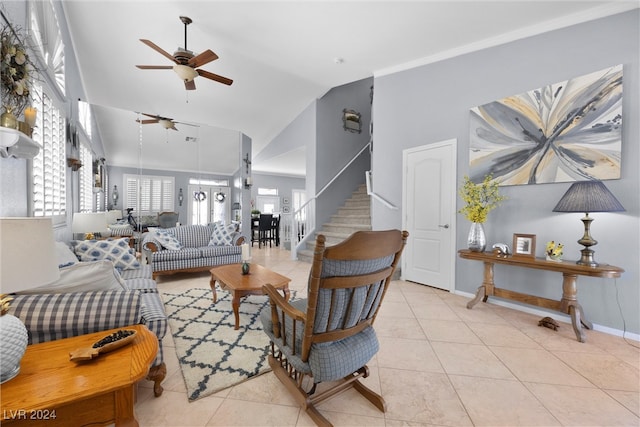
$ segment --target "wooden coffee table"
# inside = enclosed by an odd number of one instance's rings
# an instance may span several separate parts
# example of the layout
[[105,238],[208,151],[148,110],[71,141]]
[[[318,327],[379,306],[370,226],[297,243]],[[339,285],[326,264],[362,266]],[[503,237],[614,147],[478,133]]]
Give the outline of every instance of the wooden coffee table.
[[[134,411],[135,395],[135,383],[146,376],[158,350],[158,339],[145,325],[134,325],[70,338],[29,345],[22,360],[19,375],[1,385],[1,425],[57,426],[94,425],[138,426]],[[80,348],[88,347],[118,329],[134,329],[138,332],[132,343],[84,362],[71,362],[68,354]]]
[[282,290],[285,298],[288,301],[290,294],[288,286],[290,279],[266,268],[258,264],[250,264],[250,273],[246,275],[242,274],[241,264],[230,264],[212,268],[210,271],[211,275],[210,285],[213,293],[213,302],[217,303],[217,296],[215,286],[216,280],[222,289],[232,292],[232,305],[235,318],[235,330],[239,329],[239,314],[240,298],[247,295],[263,295],[262,286],[266,284],[270,284],[276,288]]

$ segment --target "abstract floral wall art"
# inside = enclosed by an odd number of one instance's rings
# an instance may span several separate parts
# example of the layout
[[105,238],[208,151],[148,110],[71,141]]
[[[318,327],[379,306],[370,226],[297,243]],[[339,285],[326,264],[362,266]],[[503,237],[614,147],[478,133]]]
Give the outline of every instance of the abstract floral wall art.
[[623,69],[622,64],[609,68],[485,104],[471,109],[470,126],[470,177],[473,182],[481,182],[489,173],[502,185],[517,185],[592,180],[620,179],[622,120],[622,85]]

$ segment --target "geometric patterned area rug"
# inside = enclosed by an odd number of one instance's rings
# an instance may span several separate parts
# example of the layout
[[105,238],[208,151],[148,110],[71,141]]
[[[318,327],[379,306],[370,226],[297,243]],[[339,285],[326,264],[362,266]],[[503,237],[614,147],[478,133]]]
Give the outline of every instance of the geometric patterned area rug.
[[235,318],[232,310],[230,293],[216,288],[218,298],[215,305],[212,300],[212,292],[210,288],[194,288],[182,293],[162,292],[165,308],[187,390],[189,401],[196,400],[271,370],[267,361],[269,345],[269,338],[263,331],[259,316],[260,311],[268,305],[268,298],[263,295],[242,297],[240,305],[240,328],[235,330]]

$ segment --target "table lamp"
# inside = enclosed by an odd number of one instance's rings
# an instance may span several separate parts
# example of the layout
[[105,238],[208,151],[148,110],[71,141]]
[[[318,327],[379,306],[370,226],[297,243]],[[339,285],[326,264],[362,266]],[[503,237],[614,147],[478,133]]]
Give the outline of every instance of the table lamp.
[[597,212],[619,212],[625,210],[621,204],[616,198],[601,181],[582,181],[573,183],[554,208],[552,212],[585,213],[585,217],[581,219],[584,224],[584,236],[577,242],[585,247],[581,251],[581,257],[576,264],[594,267],[598,266],[593,257],[594,252],[590,247],[596,245],[597,241],[592,238],[590,234],[590,225],[593,220],[588,213]]
[[122,211],[120,210],[110,210],[106,212],[106,221],[107,225],[116,224],[118,220],[123,218]]
[[23,323],[16,317],[7,313],[11,299],[8,294],[33,288],[51,283],[59,278],[59,272],[55,250],[52,223],[50,218],[0,218],[0,354],[0,384],[16,376],[20,369],[20,362],[27,346],[28,338],[27,331]]
[[86,241],[100,235],[100,233],[107,231],[107,216],[105,212],[92,213],[80,212],[78,213],[74,213],[72,225],[72,233],[83,233]]

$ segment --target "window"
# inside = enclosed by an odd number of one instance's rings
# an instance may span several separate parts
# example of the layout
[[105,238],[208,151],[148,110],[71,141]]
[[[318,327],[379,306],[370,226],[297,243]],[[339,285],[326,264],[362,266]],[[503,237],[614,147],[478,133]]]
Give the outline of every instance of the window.
[[34,43],[39,48],[38,53],[44,66],[49,72],[52,79],[56,84],[61,94],[65,94],[65,67],[64,46],[57,17],[55,13],[52,1],[29,1],[29,24]]
[[83,129],[88,138],[91,139],[92,135],[92,116],[91,111],[90,104],[86,102],[78,100],[78,121],[80,125]]
[[213,180],[207,179],[202,179],[190,178],[189,180],[189,184],[194,185],[212,186],[221,187],[228,187],[229,185],[229,180],[227,179],[217,179]]
[[40,216],[53,217],[54,224],[66,222],[66,164],[65,141],[66,137],[65,120],[59,109],[55,107],[52,98],[46,94],[41,86],[34,84],[32,88],[32,103],[39,112],[33,134],[33,140],[42,147],[39,153],[32,161],[33,190],[33,216]]
[[93,175],[91,166],[92,164],[92,153],[88,145],[84,141],[80,143],[80,160],[84,166],[79,169],[79,212],[91,212],[93,209]]
[[258,195],[271,196],[277,196],[278,194],[278,189],[276,188],[258,188]]
[[123,178],[125,191],[123,203],[124,208],[132,208],[140,215],[147,215],[165,211],[174,211],[174,189],[175,185],[173,176],[161,176],[135,175],[125,174]]

